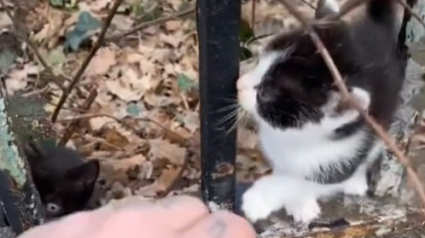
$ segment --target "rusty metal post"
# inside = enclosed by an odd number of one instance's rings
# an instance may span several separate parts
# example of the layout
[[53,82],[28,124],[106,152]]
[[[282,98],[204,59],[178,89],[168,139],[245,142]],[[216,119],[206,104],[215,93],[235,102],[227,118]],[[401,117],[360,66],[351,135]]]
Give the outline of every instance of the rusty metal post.
[[199,74],[201,114],[201,134],[202,190],[203,199],[209,205],[210,209],[233,209],[235,190],[236,131],[229,132],[233,121],[226,123],[219,123],[230,112],[222,109],[235,101],[229,99],[236,99],[236,80],[239,74],[239,38],[238,34],[241,20],[241,0],[197,0],[197,25],[199,44]]

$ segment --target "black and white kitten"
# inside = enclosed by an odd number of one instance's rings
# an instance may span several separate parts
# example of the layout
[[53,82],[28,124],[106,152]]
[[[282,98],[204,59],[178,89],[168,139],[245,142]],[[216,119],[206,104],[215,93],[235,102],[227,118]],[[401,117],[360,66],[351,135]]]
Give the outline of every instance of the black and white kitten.
[[69,148],[58,146],[44,146],[41,148],[37,145],[31,142],[25,149],[25,151],[31,171],[35,186],[39,192],[42,202],[46,210],[46,219],[48,220],[56,218],[79,211],[84,210],[93,193],[96,181],[99,175],[99,162],[95,160],[86,161],[75,151]]
[[[331,197],[338,193],[363,196],[368,191],[367,174],[368,169],[382,154],[384,145],[362,118],[356,110],[344,105],[342,98],[333,82],[333,77],[310,37],[305,31],[300,29],[277,35],[264,48],[260,54],[258,63],[254,69],[239,78],[237,84],[239,104],[252,115],[258,126],[260,142],[263,152],[273,166],[273,173],[259,179],[242,197],[242,210],[247,218],[254,222],[268,217],[272,212],[285,208],[288,215],[292,215],[296,222],[307,223],[319,217],[321,210],[317,200],[326,197]],[[400,9],[395,0],[370,0],[361,8],[365,13],[353,20],[342,19],[330,25],[314,27],[339,69],[354,100],[386,129],[390,126],[399,101],[399,95],[405,76],[406,59],[397,46],[397,37],[401,26]],[[336,0],[327,0],[320,3],[314,16],[321,18],[330,13],[335,13],[340,9]]]

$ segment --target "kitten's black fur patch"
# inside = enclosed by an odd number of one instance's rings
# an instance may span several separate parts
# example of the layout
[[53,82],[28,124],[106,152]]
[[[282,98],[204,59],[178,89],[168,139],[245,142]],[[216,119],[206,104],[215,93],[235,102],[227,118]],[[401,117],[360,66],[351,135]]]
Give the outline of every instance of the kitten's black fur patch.
[[46,147],[41,148],[31,142],[25,149],[25,153],[27,157],[31,171],[34,183],[38,190],[43,204],[46,208],[46,219],[55,218],[79,211],[84,210],[86,205],[90,198],[93,192],[95,184],[99,174],[99,162],[95,160],[86,161],[75,151],[69,148],[56,146],[52,147]]
[[[401,49],[397,38],[398,34],[394,28],[395,20],[392,9],[394,1],[389,0],[374,0],[368,2],[366,17],[362,20],[349,23],[339,22],[324,26],[314,26],[314,29],[328,50],[345,81],[348,88],[357,87],[367,91],[372,98],[368,110],[370,115],[387,130],[391,123],[398,104],[398,97],[404,81],[406,62],[406,48]],[[288,33],[282,34],[272,40],[266,47],[267,52],[288,51],[288,56],[272,65],[258,86],[257,101],[257,109],[260,116],[274,127],[282,129],[295,128],[301,128],[308,122],[318,123],[324,115],[321,109],[329,100],[332,92],[337,91],[330,71],[309,35],[302,28]],[[350,177],[356,169],[364,160],[373,143],[375,134],[362,119],[337,129],[331,139],[339,140],[348,137],[365,128],[368,134],[367,139],[352,158],[351,162],[327,167],[326,172],[322,168],[310,179],[324,183],[334,183],[341,182]]]
[[[370,151],[372,144],[373,146],[374,137],[370,136],[362,141],[362,144],[355,155],[353,155],[351,160],[336,164],[333,166],[326,165],[326,167],[321,167],[311,176],[306,179],[317,182],[323,184],[331,184],[338,183],[347,179],[353,175],[360,164],[364,162],[364,160]],[[369,133],[372,134],[372,132]]]

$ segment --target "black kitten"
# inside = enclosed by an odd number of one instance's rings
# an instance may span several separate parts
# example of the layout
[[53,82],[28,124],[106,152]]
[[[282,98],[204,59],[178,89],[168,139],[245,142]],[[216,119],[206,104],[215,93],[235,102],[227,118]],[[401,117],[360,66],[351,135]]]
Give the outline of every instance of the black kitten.
[[[296,29],[278,35],[266,45],[260,55],[257,66],[237,80],[238,99],[241,106],[252,115],[257,123],[262,150],[273,166],[273,174],[260,178],[243,196],[242,210],[251,221],[255,221],[266,218],[273,212],[282,208],[297,221],[307,223],[319,217],[321,209],[316,200],[342,192],[346,194],[362,196],[368,192],[367,171],[380,157],[384,148],[382,142],[365,122],[358,111],[347,106],[336,87],[331,73],[308,33],[303,29]],[[363,5],[357,18],[341,19],[328,24],[315,25],[314,28],[326,47],[345,81],[352,98],[387,130],[390,125],[399,101],[399,93],[404,82],[406,62],[405,52],[400,51],[398,39],[403,9],[395,0],[369,0]],[[318,6],[315,17],[320,19],[339,11],[338,3],[334,0],[323,0]]]
[[34,143],[30,143],[25,149],[25,151],[31,171],[34,183],[40,194],[41,199],[46,211],[46,218],[49,219],[55,218],[79,211],[84,210],[93,192],[99,173],[99,162],[95,160],[86,161],[74,150],[64,147],[54,146],[41,148]]

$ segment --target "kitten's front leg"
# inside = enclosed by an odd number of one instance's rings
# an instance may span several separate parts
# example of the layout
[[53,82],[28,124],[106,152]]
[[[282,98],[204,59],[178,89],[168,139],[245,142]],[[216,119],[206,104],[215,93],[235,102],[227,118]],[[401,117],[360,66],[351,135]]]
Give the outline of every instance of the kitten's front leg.
[[264,219],[271,215],[271,213],[286,207],[288,215],[292,215],[295,222],[308,223],[319,216],[321,212],[320,207],[317,202],[317,189],[316,184],[300,179],[282,175],[269,175],[263,177],[256,181],[252,187],[242,196],[242,210],[247,218],[253,222]]
[[369,187],[367,181],[365,164],[364,166],[359,167],[352,177],[351,177],[343,183],[343,188],[344,192],[346,195],[365,196],[367,192]]

